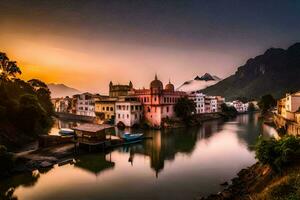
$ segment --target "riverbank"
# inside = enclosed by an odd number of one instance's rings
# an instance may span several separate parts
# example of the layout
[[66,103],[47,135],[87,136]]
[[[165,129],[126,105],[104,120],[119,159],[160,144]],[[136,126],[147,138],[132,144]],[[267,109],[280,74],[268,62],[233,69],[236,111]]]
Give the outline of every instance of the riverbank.
[[298,162],[292,166],[291,166],[280,173],[274,173],[269,166],[256,163],[247,169],[243,169],[238,173],[236,177],[230,180],[230,184],[226,182],[221,184],[226,188],[218,194],[213,194],[206,197],[196,198],[199,200],[249,200],[272,199],[276,199],[280,200],[289,199],[299,199],[300,191],[300,163]]
[[63,145],[58,145],[46,148],[42,148],[27,150],[22,152],[16,153],[13,156],[14,164],[12,168],[8,171],[0,174],[0,177],[9,177],[18,174],[22,173],[31,172],[35,170],[43,170],[43,169],[52,167],[54,165],[74,158],[74,144],[61,144]]

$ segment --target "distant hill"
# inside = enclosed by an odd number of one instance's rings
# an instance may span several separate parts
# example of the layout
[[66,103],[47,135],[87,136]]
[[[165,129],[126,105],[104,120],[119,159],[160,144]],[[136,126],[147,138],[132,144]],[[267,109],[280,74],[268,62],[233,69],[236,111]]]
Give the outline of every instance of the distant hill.
[[183,83],[180,87],[177,88],[177,90],[182,91],[189,92],[201,90],[215,84],[221,80],[219,77],[210,75],[209,73],[205,73],[202,77],[197,76],[192,80],[187,81]]
[[63,84],[59,84],[52,83],[48,84],[47,84],[51,92],[51,97],[54,98],[69,96],[73,96],[72,95],[80,93],[80,91],[76,89],[69,87]]
[[254,58],[249,59],[243,66],[238,67],[237,71],[232,75],[214,85],[202,90],[202,92],[212,95],[220,95],[225,96],[229,101],[238,97],[244,97],[257,99],[266,94],[271,94],[275,97],[278,98],[282,96],[287,92],[300,90],[300,43],[296,43],[287,49],[273,48],[268,49],[265,53]]

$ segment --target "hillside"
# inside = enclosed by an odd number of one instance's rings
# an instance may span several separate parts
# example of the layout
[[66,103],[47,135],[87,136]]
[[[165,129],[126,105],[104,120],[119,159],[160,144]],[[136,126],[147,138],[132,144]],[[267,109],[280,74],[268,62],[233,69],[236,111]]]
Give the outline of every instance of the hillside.
[[266,94],[271,94],[277,98],[284,95],[287,92],[300,90],[300,43],[296,43],[285,50],[280,48],[270,48],[265,53],[254,58],[249,59],[243,66],[238,67],[237,71],[232,75],[214,85],[202,90],[202,92],[212,95],[220,95],[225,96],[229,101],[238,97],[244,97],[256,99]]
[[51,83],[47,85],[51,92],[51,98],[63,97],[68,96],[72,96],[72,95],[80,93],[80,91],[76,89],[69,87],[63,84],[59,84]]
[[189,92],[201,90],[206,88],[210,86],[215,84],[221,80],[219,77],[210,75],[209,73],[205,73],[202,77],[197,76],[192,80],[187,81],[183,83],[180,87],[177,88],[177,90],[182,91]]

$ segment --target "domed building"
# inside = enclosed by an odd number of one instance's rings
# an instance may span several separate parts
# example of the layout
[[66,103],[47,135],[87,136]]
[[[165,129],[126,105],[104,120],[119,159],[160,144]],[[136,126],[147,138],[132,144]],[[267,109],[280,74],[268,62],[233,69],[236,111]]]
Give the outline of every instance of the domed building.
[[174,86],[170,81],[169,79],[169,83],[165,86],[165,90],[167,91],[174,92],[175,88]]
[[179,91],[175,91],[175,86],[169,82],[164,88],[162,82],[158,78],[156,74],[153,81],[150,84],[150,89],[133,89],[133,95],[139,98],[143,106],[144,112],[144,117],[146,121],[150,126],[160,128],[162,123],[163,119],[175,117],[174,106],[178,100],[180,98],[187,95],[185,92]]
[[163,84],[159,79],[158,81],[157,75],[155,75],[155,79],[150,83],[150,89],[152,92],[153,93],[158,93],[162,91],[163,89]]

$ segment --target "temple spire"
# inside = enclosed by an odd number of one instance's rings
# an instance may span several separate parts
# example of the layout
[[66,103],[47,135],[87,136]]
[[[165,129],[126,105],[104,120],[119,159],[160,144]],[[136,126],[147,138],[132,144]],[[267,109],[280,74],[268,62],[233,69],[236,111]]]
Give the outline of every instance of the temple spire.
[[158,80],[157,75],[157,73],[155,73],[155,80]]

